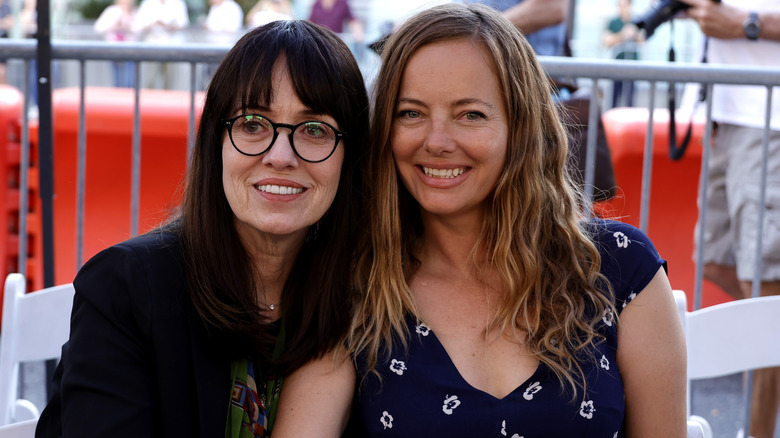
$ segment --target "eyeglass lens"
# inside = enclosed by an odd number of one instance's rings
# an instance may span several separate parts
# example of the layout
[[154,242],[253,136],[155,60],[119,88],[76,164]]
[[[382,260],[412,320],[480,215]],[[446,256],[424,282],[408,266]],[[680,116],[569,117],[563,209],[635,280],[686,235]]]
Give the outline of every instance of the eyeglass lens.
[[[300,157],[308,161],[318,161],[327,158],[335,148],[337,136],[333,128],[323,122],[307,121],[295,126],[292,136],[293,148]],[[232,125],[231,137],[235,145],[241,152],[251,155],[257,155],[266,151],[274,140],[274,124],[266,118],[256,115],[245,115],[238,118]],[[277,135],[289,135],[284,130]]]

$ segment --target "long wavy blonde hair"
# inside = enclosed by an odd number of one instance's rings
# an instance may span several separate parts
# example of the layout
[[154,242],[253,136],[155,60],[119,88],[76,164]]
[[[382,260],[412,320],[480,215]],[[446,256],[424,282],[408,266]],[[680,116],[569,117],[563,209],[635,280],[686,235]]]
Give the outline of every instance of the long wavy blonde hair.
[[[390,142],[397,97],[405,66],[421,46],[444,40],[469,39],[485,49],[493,61],[493,67],[503,93],[510,126],[505,167],[489,200],[479,239],[471,253],[476,264],[483,263],[499,271],[506,294],[487,326],[486,333],[496,329],[523,344],[575,392],[585,383],[579,363],[592,345],[602,339],[595,328],[605,311],[614,310],[608,284],[600,272],[600,256],[582,219],[582,197],[570,178],[567,162],[568,144],[566,131],[560,120],[549,79],[523,35],[499,13],[485,6],[452,3],[425,10],[404,22],[386,42],[382,53],[383,64],[376,83],[369,164],[371,216],[363,251],[357,262],[357,276],[365,291],[355,315],[349,342],[351,354],[365,358],[368,370],[373,372],[381,355],[390,352],[395,337],[405,346],[409,335],[405,321],[407,313],[420,317],[407,282],[421,264],[413,255],[413,244],[423,232],[418,205],[398,179]],[[476,247],[488,249],[486,257],[476,258]]]

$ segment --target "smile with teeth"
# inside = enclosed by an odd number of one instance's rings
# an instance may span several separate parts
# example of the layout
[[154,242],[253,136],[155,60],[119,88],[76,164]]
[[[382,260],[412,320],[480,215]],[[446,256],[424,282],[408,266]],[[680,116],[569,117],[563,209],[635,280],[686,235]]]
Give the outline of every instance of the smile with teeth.
[[426,176],[436,178],[443,178],[447,179],[454,178],[464,173],[466,170],[465,168],[443,169],[438,169],[421,166],[423,171]]
[[265,185],[257,185],[256,187],[259,191],[273,194],[286,195],[299,194],[303,192],[303,188],[292,187],[267,184]]

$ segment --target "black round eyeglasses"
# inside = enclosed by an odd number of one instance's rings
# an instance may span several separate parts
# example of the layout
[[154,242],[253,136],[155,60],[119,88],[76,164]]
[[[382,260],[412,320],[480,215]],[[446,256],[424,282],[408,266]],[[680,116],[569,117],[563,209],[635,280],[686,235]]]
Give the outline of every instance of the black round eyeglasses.
[[292,149],[297,156],[306,162],[317,163],[327,160],[334,152],[339,142],[347,133],[338,130],[326,122],[318,121],[305,121],[295,125],[279,123],[275,123],[266,117],[255,114],[244,114],[228,119],[223,119],[222,123],[226,126],[232,144],[237,151],[248,156],[258,156],[268,151],[274,144],[278,136],[278,128],[287,128],[290,132],[288,136]]

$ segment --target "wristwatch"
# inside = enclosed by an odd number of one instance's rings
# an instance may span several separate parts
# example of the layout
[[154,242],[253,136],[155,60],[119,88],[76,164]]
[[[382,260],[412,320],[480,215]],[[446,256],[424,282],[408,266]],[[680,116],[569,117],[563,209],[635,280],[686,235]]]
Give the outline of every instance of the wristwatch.
[[761,29],[759,20],[757,12],[751,12],[748,17],[743,24],[743,29],[746,36],[749,40],[757,40]]

